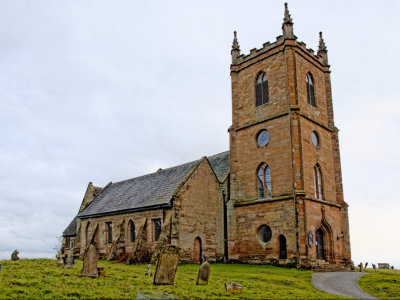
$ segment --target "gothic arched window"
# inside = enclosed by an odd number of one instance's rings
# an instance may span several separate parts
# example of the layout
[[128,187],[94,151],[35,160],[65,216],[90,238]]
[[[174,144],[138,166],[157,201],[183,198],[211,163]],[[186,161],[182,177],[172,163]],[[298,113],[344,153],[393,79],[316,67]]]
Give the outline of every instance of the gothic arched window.
[[133,242],[131,243],[135,242],[135,225],[133,221],[131,220],[129,223],[129,232],[130,242]]
[[256,85],[256,106],[259,106],[265,104],[269,102],[268,87],[268,78],[266,74],[262,72],[257,76]]
[[314,188],[315,198],[321,200],[323,199],[323,190],[322,179],[322,175],[321,170],[319,165],[318,164],[314,166]]
[[272,197],[271,188],[271,173],[270,169],[267,165],[266,163],[262,163],[259,167],[257,171],[257,183],[258,199],[268,199]]
[[312,74],[309,71],[306,76],[307,96],[307,100],[309,104],[315,107],[316,107],[315,97],[314,90],[314,82]]

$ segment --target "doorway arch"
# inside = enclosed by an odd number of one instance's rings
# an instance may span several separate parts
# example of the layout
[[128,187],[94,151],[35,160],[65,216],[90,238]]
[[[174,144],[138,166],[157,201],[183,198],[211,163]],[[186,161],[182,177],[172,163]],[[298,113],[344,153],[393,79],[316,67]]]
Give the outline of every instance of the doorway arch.
[[326,257],[325,252],[324,233],[322,229],[320,227],[316,232],[316,241],[317,255],[317,259],[324,260],[325,260]]
[[202,245],[200,237],[196,237],[194,241],[193,254],[193,262],[196,263],[202,263]]
[[331,227],[328,223],[324,217],[323,218],[321,222],[321,223],[316,232],[316,252],[317,259],[319,259],[329,261],[334,261],[335,257],[334,258],[333,243],[333,236]]
[[284,235],[280,235],[279,238],[279,259],[287,259],[287,250],[286,239]]

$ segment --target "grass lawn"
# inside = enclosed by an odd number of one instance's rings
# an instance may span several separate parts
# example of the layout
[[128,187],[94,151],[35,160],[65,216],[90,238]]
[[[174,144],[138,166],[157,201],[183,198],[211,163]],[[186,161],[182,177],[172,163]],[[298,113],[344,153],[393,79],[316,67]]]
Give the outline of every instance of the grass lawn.
[[[49,259],[23,259],[18,261],[0,261],[2,268],[0,275],[0,298],[89,298],[136,298],[137,291],[161,294],[165,292],[178,298],[201,298],[205,299],[226,298],[234,299],[241,298],[253,299],[268,298],[278,299],[291,298],[303,299],[308,298],[320,299],[327,298],[340,298],[315,289],[311,284],[312,271],[308,271],[262,265],[226,264],[212,264],[209,285],[205,286],[195,286],[199,265],[193,264],[182,265],[178,267],[174,286],[154,286],[152,282],[153,278],[145,275],[147,269],[146,265],[129,265],[113,263],[108,261],[99,261],[98,265],[104,267],[106,271],[106,276],[93,279],[79,277],[82,266],[82,260],[77,260],[74,269],[66,269],[56,266],[56,261]],[[224,282],[234,281],[243,285],[243,293],[231,295],[225,292]],[[152,269],[154,274],[154,265]]]
[[378,298],[383,299],[400,299],[400,270],[379,269],[375,270],[371,269],[364,269],[364,272],[370,273],[361,277],[358,282],[360,287],[366,292]]

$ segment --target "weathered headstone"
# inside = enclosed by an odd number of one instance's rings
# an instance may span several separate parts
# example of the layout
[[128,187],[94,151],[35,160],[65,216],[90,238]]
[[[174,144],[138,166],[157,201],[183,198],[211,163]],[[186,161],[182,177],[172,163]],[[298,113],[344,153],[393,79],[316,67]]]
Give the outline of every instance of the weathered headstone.
[[196,285],[207,285],[208,283],[209,278],[210,274],[210,265],[208,262],[204,262],[199,269]]
[[179,259],[180,248],[174,245],[167,245],[162,248],[159,256],[155,272],[153,284],[158,285],[173,285],[174,283],[175,276]]
[[74,266],[74,256],[70,253],[68,253],[63,259],[64,264],[64,268],[73,268]]
[[146,276],[152,276],[151,265],[150,263],[147,267],[147,271],[145,275]]
[[231,294],[234,293],[241,293],[242,291],[242,285],[235,282],[228,282],[224,284],[227,292]]
[[361,273],[363,270],[363,264],[361,261],[359,265],[360,271]]
[[96,247],[92,244],[91,244],[85,251],[83,258],[83,265],[80,276],[92,277],[94,278],[99,276],[97,266],[98,261],[99,257],[99,253]]
[[15,261],[19,260],[18,254],[19,254],[18,250],[16,250],[12,253],[11,258],[12,259],[10,260]]
[[366,262],[364,266],[365,270],[367,268],[368,264],[368,262]]
[[389,269],[389,264],[387,263],[378,263],[378,269]]
[[375,270],[376,269],[376,265],[374,264],[372,264],[373,269]]

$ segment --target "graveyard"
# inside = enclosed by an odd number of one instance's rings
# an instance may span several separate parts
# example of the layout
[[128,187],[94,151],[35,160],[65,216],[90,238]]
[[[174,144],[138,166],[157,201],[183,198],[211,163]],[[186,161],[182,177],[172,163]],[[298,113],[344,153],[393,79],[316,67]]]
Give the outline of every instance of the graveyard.
[[[151,266],[152,276],[146,276],[148,265],[129,265],[102,260],[98,260],[98,266],[103,269],[103,273],[99,277],[81,276],[83,264],[82,260],[75,260],[73,267],[68,268],[58,265],[56,260],[48,259],[21,259],[17,261],[0,261],[2,268],[0,272],[0,299],[31,298],[41,299],[68,298],[74,299],[81,298],[137,298],[141,295],[150,295],[165,299],[172,297],[183,299],[193,298],[210,299],[260,299],[271,298],[292,299],[347,299],[344,297],[331,295],[314,288],[311,283],[311,277],[314,271],[291,268],[283,268],[266,265],[226,264],[211,264],[208,284],[196,285],[200,264],[183,264],[178,266],[173,285],[157,285],[153,283],[156,266]],[[360,280],[360,286],[369,293],[382,299],[396,298],[400,293],[400,270],[380,270],[367,269],[368,275],[363,276]],[[241,292],[231,294],[226,291],[225,283],[232,281],[239,284],[243,287]]]

